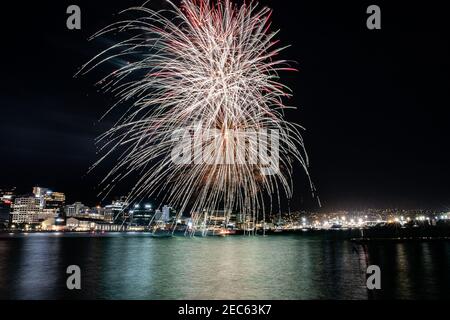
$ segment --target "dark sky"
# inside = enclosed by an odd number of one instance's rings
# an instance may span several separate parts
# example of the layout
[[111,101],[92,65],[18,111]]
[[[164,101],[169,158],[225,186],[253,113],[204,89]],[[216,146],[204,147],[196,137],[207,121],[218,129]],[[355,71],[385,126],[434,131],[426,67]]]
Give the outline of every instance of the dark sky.
[[[274,26],[280,28],[282,43],[293,45],[283,55],[298,62],[299,72],[286,75],[285,79],[296,95],[290,103],[300,108],[288,114],[289,119],[300,123],[308,129],[304,135],[311,162],[311,174],[325,209],[368,207],[416,207],[444,209],[450,207],[449,124],[450,54],[447,9],[437,2],[428,1],[418,5],[409,1],[390,3],[375,1],[273,1],[262,1],[274,9]],[[93,84],[100,74],[79,78],[72,77],[80,66],[105,46],[108,40],[89,42],[87,38],[102,27],[116,20],[115,13],[130,6],[143,3],[139,1],[34,1],[27,4],[17,1],[12,5],[2,4],[1,19],[0,135],[1,139],[0,186],[17,186],[24,193],[37,184],[66,192],[69,201],[81,200],[88,204],[97,203],[98,184],[106,167],[87,175],[87,171],[97,158],[94,139],[111,125],[113,119],[109,118],[101,123],[97,121],[113,101],[111,96],[97,91]],[[295,197],[292,202],[294,208],[314,207],[304,176],[297,168]],[[78,4],[82,11],[82,31],[69,31],[66,27],[66,9],[69,4]],[[366,28],[366,7],[371,4],[379,4],[382,11],[382,30],[371,31]],[[149,1],[151,6],[161,6],[162,0]]]

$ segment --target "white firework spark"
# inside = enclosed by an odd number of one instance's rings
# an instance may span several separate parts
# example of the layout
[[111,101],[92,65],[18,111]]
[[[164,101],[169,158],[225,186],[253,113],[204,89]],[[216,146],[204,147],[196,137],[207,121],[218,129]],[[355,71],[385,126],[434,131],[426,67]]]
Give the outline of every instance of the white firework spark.
[[[292,165],[297,159],[307,172],[308,160],[300,133],[301,127],[282,118],[286,107],[284,101],[291,96],[291,91],[279,81],[279,72],[293,70],[285,60],[278,60],[277,56],[284,48],[278,46],[277,32],[270,32],[271,9],[247,2],[239,7],[228,0],[217,0],[214,4],[208,0],[184,0],[179,7],[168,0],[169,10],[155,11],[144,6],[129,8],[123,12],[139,14],[137,18],[117,22],[97,32],[93,38],[107,34],[124,32],[128,38],[115,44],[92,59],[81,70],[85,73],[102,64],[119,58],[129,61],[98,82],[105,90],[113,92],[117,99],[114,108],[128,104],[127,108],[118,122],[99,138],[106,152],[96,165],[119,149],[122,155],[104,180],[107,192],[120,180],[136,172],[141,175],[129,195],[130,202],[141,197],[162,196],[164,202],[180,209],[180,213],[190,213],[198,219],[201,213],[216,210],[235,211],[254,218],[266,212],[265,200],[276,198],[279,204],[281,192],[292,198]],[[237,132],[251,132],[276,131],[279,135],[279,163],[281,170],[270,176],[260,173],[263,166],[271,161],[268,154],[257,163],[248,161],[248,156],[243,156],[238,163],[205,163],[195,154],[190,163],[179,164],[173,161],[172,151],[181,145],[172,138],[175,131],[188,127],[193,137],[202,136],[207,129],[218,133],[214,144],[220,151],[215,155],[236,154],[237,139],[230,139],[230,134]],[[189,139],[181,143],[182,148],[209,148],[212,142],[199,139]],[[270,134],[261,134],[264,140],[270,139]],[[251,140],[249,148],[256,148]]]

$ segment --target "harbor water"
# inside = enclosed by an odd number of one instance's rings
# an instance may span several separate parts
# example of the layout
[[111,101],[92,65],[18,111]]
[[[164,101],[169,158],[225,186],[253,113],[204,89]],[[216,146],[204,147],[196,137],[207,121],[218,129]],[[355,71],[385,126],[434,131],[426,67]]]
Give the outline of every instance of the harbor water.
[[[0,235],[0,299],[365,299],[437,299],[450,297],[450,241],[382,241],[365,244],[354,243],[348,240],[313,234],[272,236],[243,236],[191,238],[179,237],[156,239],[145,233],[75,234],[4,234]],[[378,265],[381,270],[381,290],[371,291],[366,288],[366,270],[369,265]],[[67,275],[66,270],[69,265],[78,265],[81,270],[81,290],[68,290],[66,286]]]

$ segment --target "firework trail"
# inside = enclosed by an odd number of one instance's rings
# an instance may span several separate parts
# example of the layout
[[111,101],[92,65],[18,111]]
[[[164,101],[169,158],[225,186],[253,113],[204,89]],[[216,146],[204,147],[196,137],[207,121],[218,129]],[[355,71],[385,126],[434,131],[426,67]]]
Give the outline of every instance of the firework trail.
[[[203,213],[217,210],[236,211],[253,219],[269,210],[265,200],[270,199],[270,211],[274,203],[279,203],[281,193],[291,199],[292,193],[291,171],[294,161],[299,161],[307,173],[308,160],[300,133],[302,127],[284,120],[285,100],[291,96],[291,91],[279,81],[279,71],[293,71],[286,60],[277,60],[278,53],[286,47],[278,47],[277,32],[270,32],[271,10],[254,3],[248,3],[238,6],[227,0],[213,2],[208,0],[184,0],[179,7],[168,0],[169,10],[154,11],[146,6],[130,8],[122,12],[137,14],[137,18],[117,22],[97,32],[93,38],[109,34],[125,34],[127,38],[116,43],[84,65],[80,72],[86,73],[102,64],[119,60],[127,61],[97,83],[105,90],[112,92],[118,100],[113,109],[128,104],[119,121],[99,138],[104,154],[93,167],[120,150],[121,155],[115,165],[103,181],[106,193],[119,181],[137,172],[140,176],[128,196],[130,202],[141,197],[159,196],[183,213],[190,213],[199,222]],[[189,149],[202,150],[190,154],[190,161],[178,162],[173,160],[178,152]],[[275,153],[280,170],[264,175],[262,170],[272,161]],[[261,141],[270,141],[274,136],[280,145],[268,147],[271,151],[262,153]],[[248,133],[245,137],[247,152],[239,153],[238,135]],[[249,154],[257,154],[259,161],[249,161]],[[215,149],[207,160],[203,150]],[[235,162],[218,161],[231,156]]]

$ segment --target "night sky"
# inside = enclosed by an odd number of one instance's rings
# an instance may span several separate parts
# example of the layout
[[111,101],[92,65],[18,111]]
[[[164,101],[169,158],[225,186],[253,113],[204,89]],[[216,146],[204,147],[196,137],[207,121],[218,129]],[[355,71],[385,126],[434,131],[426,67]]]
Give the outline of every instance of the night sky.
[[[448,9],[430,0],[420,5],[405,1],[394,4],[377,1],[273,1],[262,1],[274,9],[273,26],[281,29],[282,42],[293,46],[283,53],[283,57],[297,61],[300,72],[285,74],[286,82],[296,94],[289,103],[299,108],[287,114],[288,119],[300,123],[307,129],[304,136],[311,163],[310,171],[325,210],[344,208],[387,207],[450,209],[449,127],[450,111],[450,39],[447,23]],[[111,42],[109,38],[88,42],[87,38],[101,28],[117,20],[116,13],[120,10],[143,2],[137,1],[34,1],[27,4],[17,1],[12,5],[2,4],[1,19],[0,135],[1,139],[0,172],[0,186],[17,186],[20,192],[30,192],[33,185],[47,186],[67,194],[69,202],[80,200],[91,205],[98,203],[98,183],[108,167],[108,163],[88,175],[88,168],[98,159],[94,139],[114,123],[114,116],[97,122],[113,101],[111,96],[98,91],[94,84],[102,74],[97,72],[84,77],[73,78],[79,67]],[[293,209],[317,208],[317,202],[311,197],[304,174],[297,167],[295,196],[292,202]],[[82,13],[82,31],[71,31],[66,28],[66,7],[71,4],[80,5]],[[367,30],[365,9],[371,4],[378,4],[382,11],[382,30]],[[150,5],[156,8],[162,5],[162,0],[151,0]],[[118,188],[117,195],[125,191]]]

